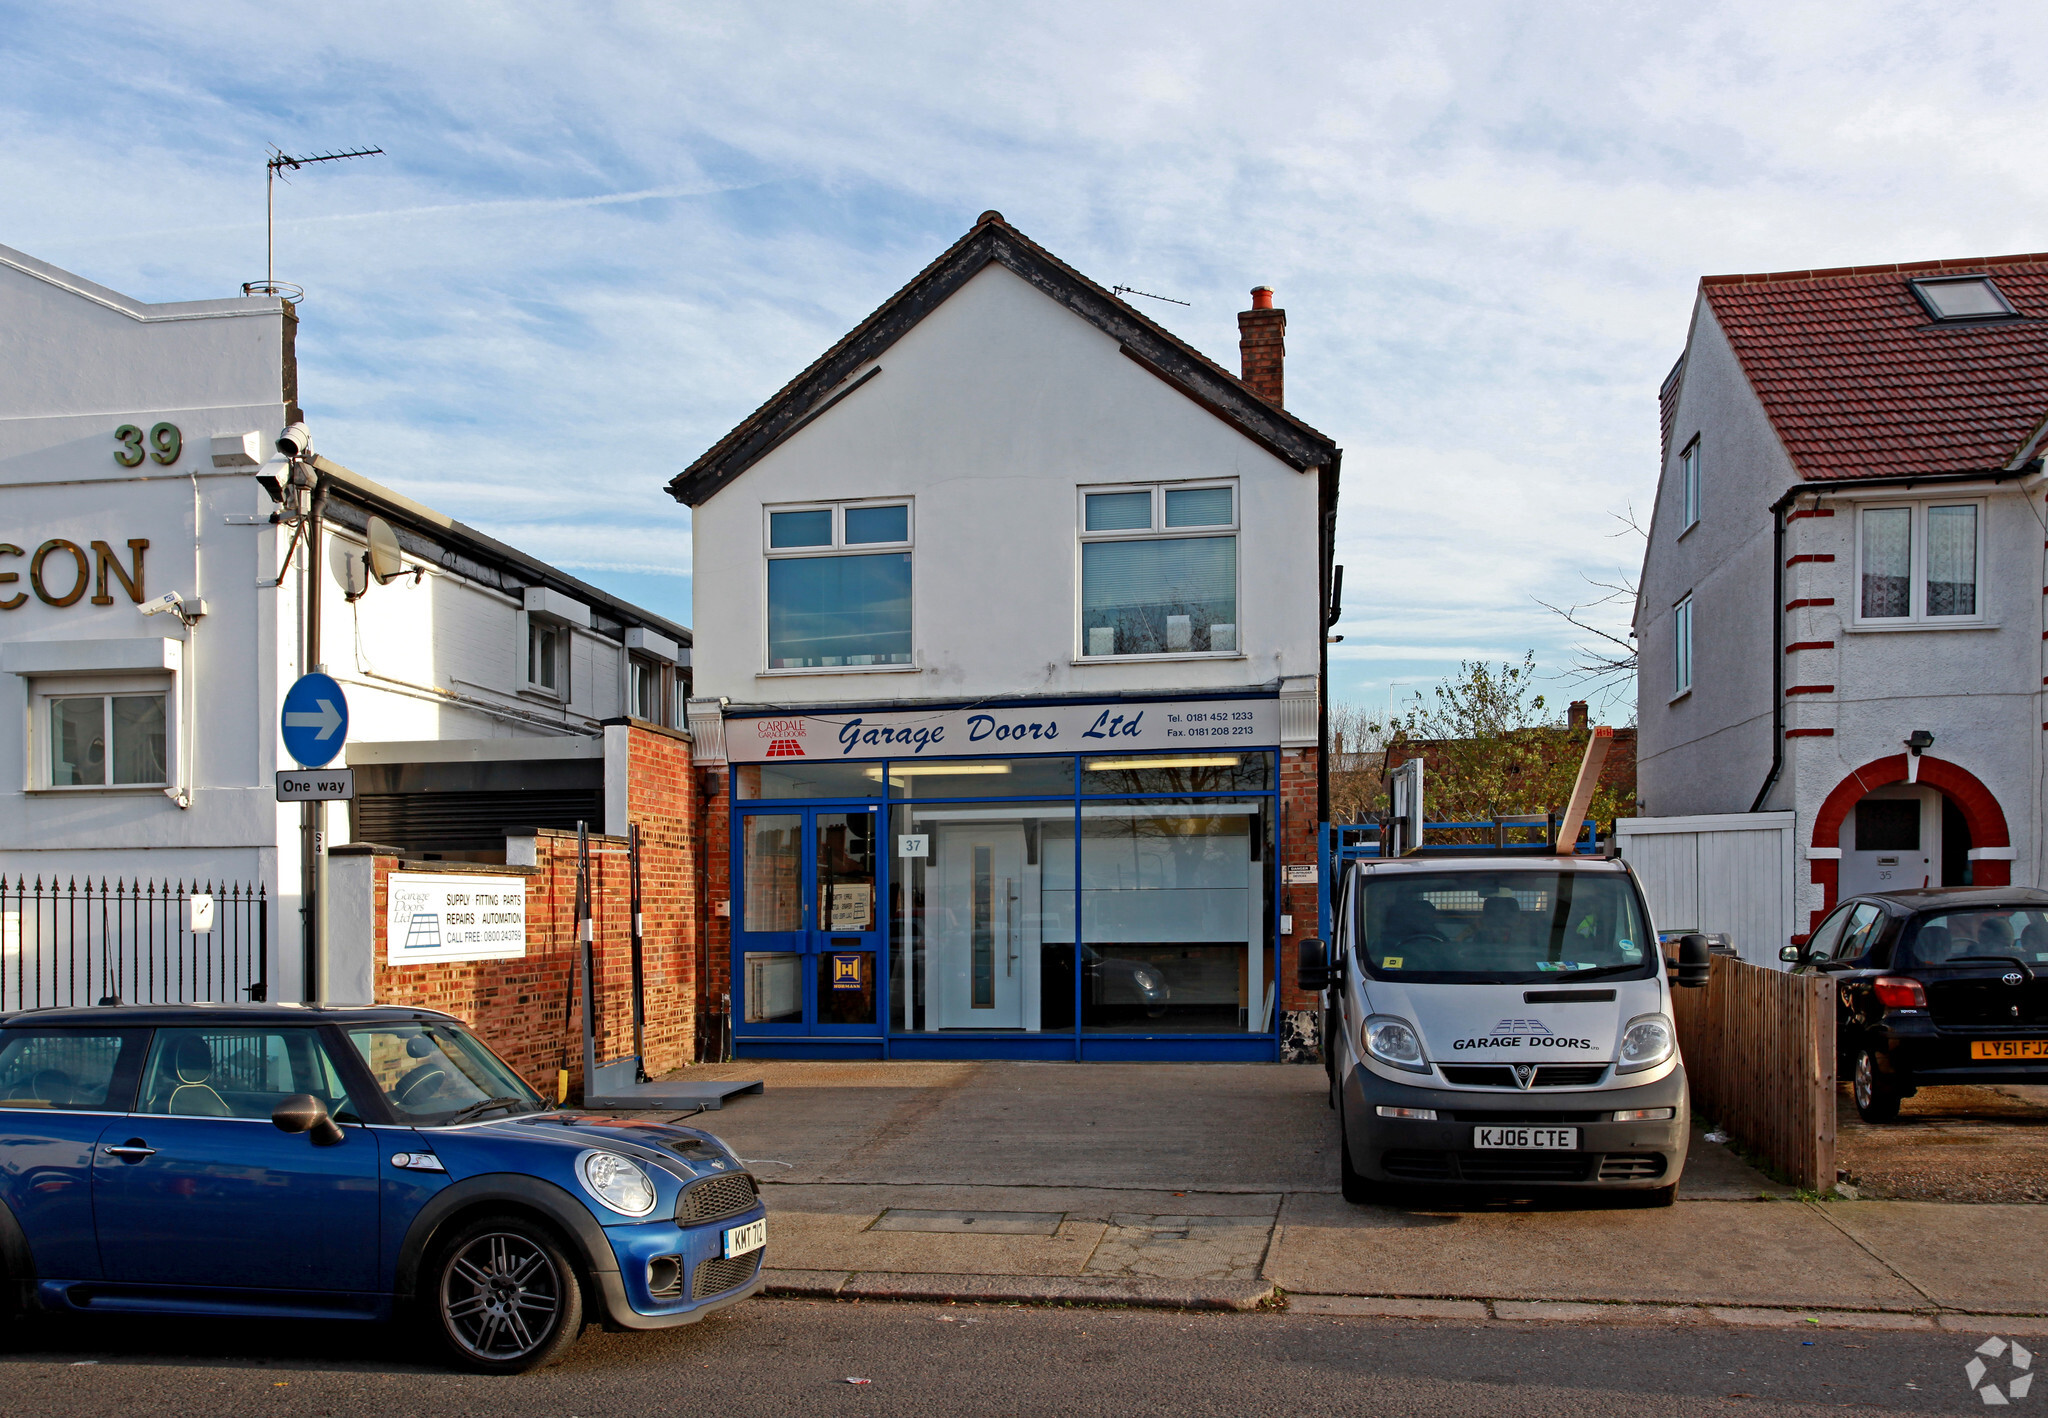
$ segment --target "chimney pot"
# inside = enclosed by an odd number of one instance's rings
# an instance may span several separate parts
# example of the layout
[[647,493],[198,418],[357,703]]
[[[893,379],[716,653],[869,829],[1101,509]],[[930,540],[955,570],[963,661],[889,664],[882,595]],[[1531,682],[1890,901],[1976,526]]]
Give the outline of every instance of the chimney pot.
[[1588,722],[1589,714],[1588,701],[1572,701],[1568,708],[1568,727],[1575,730],[1585,728]]
[[1242,380],[1253,392],[1276,406],[1284,406],[1284,342],[1286,318],[1285,311],[1274,307],[1272,287],[1262,285],[1252,289],[1252,308],[1239,313]]

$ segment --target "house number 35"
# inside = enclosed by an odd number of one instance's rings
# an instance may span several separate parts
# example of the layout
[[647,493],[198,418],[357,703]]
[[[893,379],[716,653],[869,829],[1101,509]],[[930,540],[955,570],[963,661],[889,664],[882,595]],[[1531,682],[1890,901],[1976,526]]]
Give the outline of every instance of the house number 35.
[[114,455],[116,462],[125,467],[137,467],[144,461],[145,451],[160,464],[169,465],[176,462],[182,450],[182,436],[177,426],[168,422],[159,422],[149,429],[146,439],[142,430],[133,425],[123,425],[113,435],[122,446]]

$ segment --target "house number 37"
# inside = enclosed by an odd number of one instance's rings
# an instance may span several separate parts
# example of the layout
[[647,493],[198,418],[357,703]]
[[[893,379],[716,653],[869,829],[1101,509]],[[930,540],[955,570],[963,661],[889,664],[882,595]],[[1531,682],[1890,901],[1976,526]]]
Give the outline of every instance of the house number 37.
[[177,426],[168,422],[159,422],[150,428],[146,437],[141,429],[133,425],[125,425],[117,429],[114,436],[122,447],[113,454],[117,463],[125,467],[137,467],[144,461],[145,453],[160,464],[170,465],[176,462],[182,450],[182,436]]

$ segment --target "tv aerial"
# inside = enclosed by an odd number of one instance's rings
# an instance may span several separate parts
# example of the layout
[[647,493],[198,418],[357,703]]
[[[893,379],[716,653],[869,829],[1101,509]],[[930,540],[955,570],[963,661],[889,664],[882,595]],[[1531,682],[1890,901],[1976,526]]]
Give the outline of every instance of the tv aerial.
[[380,147],[297,156],[288,155],[274,145],[267,145],[269,156],[266,162],[266,278],[261,282],[246,282],[241,286],[244,294],[286,295],[290,298],[302,297],[303,291],[300,287],[276,281],[274,277],[274,185],[279,180],[290,181],[283,175],[285,170],[298,171],[309,165],[384,154]]
[[1120,298],[1128,294],[1191,308],[1191,302],[1149,293],[1124,285],[1116,285],[1111,288],[1113,295]]

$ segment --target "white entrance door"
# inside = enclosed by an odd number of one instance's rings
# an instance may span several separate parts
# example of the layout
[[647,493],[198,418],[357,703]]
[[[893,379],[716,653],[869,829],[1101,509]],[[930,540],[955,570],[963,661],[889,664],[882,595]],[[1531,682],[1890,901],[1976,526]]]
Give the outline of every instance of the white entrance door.
[[1939,885],[1942,872],[1942,823],[1941,796],[1935,788],[1916,784],[1893,784],[1874,790],[1857,804],[1841,828],[1840,845],[1842,850],[1838,897]]
[[1037,943],[1025,940],[1025,842],[1021,824],[934,823],[936,882],[927,884],[927,906],[932,956],[931,983],[938,995],[938,1028],[1013,1029],[1025,1027],[1026,971],[1035,979]]

